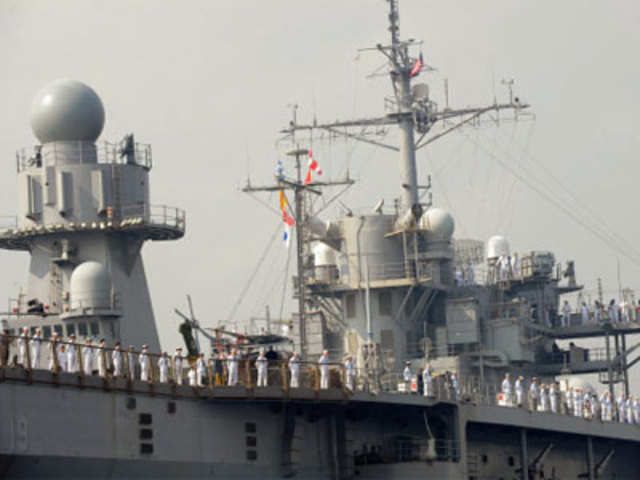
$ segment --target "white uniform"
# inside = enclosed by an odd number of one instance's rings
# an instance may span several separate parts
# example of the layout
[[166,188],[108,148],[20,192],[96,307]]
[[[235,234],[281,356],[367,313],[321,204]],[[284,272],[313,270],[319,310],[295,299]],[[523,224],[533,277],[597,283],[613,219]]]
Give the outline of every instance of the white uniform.
[[57,351],[58,360],[58,364],[61,371],[66,372],[68,371],[67,358],[66,352],[61,349]]
[[67,371],[71,373],[78,373],[78,363],[76,343],[72,342],[66,346],[67,367]]
[[173,355],[175,382],[176,380],[177,385],[182,385],[183,381],[183,357],[177,352]]
[[549,385],[549,398],[550,408],[551,412],[556,413],[558,413],[558,393],[554,384]]
[[514,386],[515,390],[516,398],[516,402],[519,407],[523,404],[523,397],[524,389],[523,382],[519,379],[517,379]]
[[228,381],[228,386],[236,386],[238,382],[238,360],[239,362],[238,356],[230,353],[227,357]]
[[433,396],[432,387],[432,378],[430,370],[426,367],[423,371],[423,384],[424,396]]
[[123,361],[122,354],[121,350],[112,350],[113,377],[121,377],[123,373]]
[[27,362],[28,334],[23,332],[19,336],[17,340],[18,352],[18,364],[26,368],[28,367]]
[[[49,368],[53,373],[55,370],[55,361],[57,358],[57,344],[53,339],[49,345],[50,351]],[[60,365],[57,366],[60,368]]]
[[149,381],[150,366],[149,361],[149,357],[146,351],[143,349],[140,354],[138,359],[140,367],[140,379],[143,381]]
[[566,399],[567,409],[569,414],[573,414],[574,410],[574,399],[575,395],[573,387],[571,387],[569,391],[566,395]]
[[574,416],[578,417],[582,417],[583,415],[583,397],[580,391],[576,391],[574,394]]
[[459,396],[460,391],[459,388],[459,383],[455,374],[452,374],[451,379],[452,388],[454,397],[454,400],[457,400]]
[[107,373],[106,368],[106,353],[103,347],[99,347],[95,350],[96,362],[98,369],[99,375],[105,378]]
[[472,263],[469,263],[467,267],[467,285],[471,285],[475,284],[475,276],[474,267]]
[[501,389],[506,401],[510,401],[512,397],[512,385],[510,379],[505,378],[502,383],[501,388]]
[[636,398],[635,399],[633,403],[634,421],[635,424],[640,424],[640,399]]
[[565,328],[569,326],[571,310],[571,306],[567,303],[564,303],[562,310],[562,327],[566,327]]
[[[588,399],[590,404],[590,408],[591,418],[595,420],[596,419],[598,418],[598,410],[599,408],[597,396],[596,394],[588,395]],[[587,394],[585,394],[585,402],[586,404]]]
[[128,373],[131,380],[133,380],[136,378],[135,371],[136,359],[136,355],[134,352],[130,351],[128,353],[127,351],[128,369]]
[[625,406],[626,402],[624,395],[620,395],[617,402],[618,412],[618,420],[621,424],[625,422],[625,416],[626,410]]
[[329,366],[328,364],[329,360],[328,356],[323,354],[320,358],[318,362],[320,366],[320,389],[329,389]]
[[549,409],[549,396],[548,391],[546,387],[540,389],[540,410],[546,413]]
[[30,359],[32,368],[38,369],[40,365],[41,349],[41,344],[42,340],[40,336],[35,336],[30,342]]
[[612,323],[618,323],[619,318],[618,315],[618,310],[616,305],[614,304],[610,304],[608,308],[608,312],[609,320]]
[[355,369],[355,364],[352,360],[348,359],[344,362],[345,370],[345,376],[346,386],[349,390],[354,391],[355,389],[355,380],[356,376]]
[[196,372],[194,368],[191,368],[188,373],[189,385],[194,387],[197,386],[197,376]]
[[628,397],[625,403],[625,410],[626,422],[631,424],[634,423],[633,401],[631,397]]
[[604,392],[600,398],[601,408],[601,417],[603,421],[612,421],[612,406],[611,397]]
[[589,310],[588,308],[584,303],[581,308],[581,313],[582,325],[587,325],[589,322]]
[[521,265],[520,258],[514,254],[514,257],[512,257],[511,262],[512,275],[514,279],[520,279],[521,275]]
[[162,356],[158,359],[157,363],[159,372],[159,381],[162,383],[167,383],[168,381],[169,365],[169,361],[168,357]]
[[255,363],[257,371],[257,387],[267,387],[268,359],[263,355],[259,355],[256,360]]
[[537,383],[536,382],[532,382],[529,389],[529,395],[531,402],[531,410],[533,411],[537,411],[539,398],[540,394],[539,391],[539,387]]
[[206,375],[206,364],[204,358],[200,357],[198,357],[196,364],[197,384],[198,386],[203,387],[204,385],[203,380]]
[[409,366],[406,366],[403,372],[403,380],[409,385],[412,379],[412,374],[411,370]]
[[289,361],[289,368],[291,376],[290,387],[293,388],[299,388],[300,361],[298,357],[292,357]]
[[93,371],[94,359],[93,349],[89,346],[85,346],[82,351],[83,363],[83,368],[85,375],[91,375]]

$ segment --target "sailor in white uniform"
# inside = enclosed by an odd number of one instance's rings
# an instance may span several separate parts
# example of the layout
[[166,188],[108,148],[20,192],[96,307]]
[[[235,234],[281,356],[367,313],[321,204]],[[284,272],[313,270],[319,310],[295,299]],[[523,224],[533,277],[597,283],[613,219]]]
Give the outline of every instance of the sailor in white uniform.
[[261,349],[258,356],[255,361],[256,368],[257,372],[257,387],[267,387],[268,360],[265,355],[264,349]]
[[570,305],[568,301],[566,300],[565,299],[562,309],[562,327],[564,328],[569,327],[570,323],[570,317],[572,310]]
[[423,378],[423,384],[424,396],[428,397],[433,396],[432,387],[432,377],[431,368],[430,364],[427,364],[424,369],[422,374]]
[[233,349],[226,359],[227,363],[228,375],[228,383],[227,381],[228,386],[236,386],[238,382],[238,366],[239,360],[237,350]]
[[453,400],[456,401],[459,399],[460,394],[460,390],[459,383],[457,377],[456,372],[452,372],[451,375],[451,384],[453,395]]
[[547,412],[549,409],[549,393],[546,384],[541,384],[540,389],[540,408],[539,410],[543,412]]
[[105,349],[106,347],[106,343],[104,339],[100,339],[99,347],[95,351],[96,359],[96,363],[98,368],[98,372],[101,377],[106,377],[107,373],[106,358],[106,353]]
[[581,308],[581,317],[582,325],[587,325],[589,322],[589,310],[587,306],[586,302],[583,302]]
[[510,378],[510,374],[508,373],[507,372],[501,386],[501,390],[503,394],[505,402],[511,402],[512,398],[512,384]]
[[113,377],[115,378],[123,376],[123,360],[120,341],[115,343],[114,349],[112,353]]
[[351,391],[355,391],[355,384],[356,376],[355,363],[352,357],[348,356],[344,362],[345,372],[345,382],[346,388]]
[[42,338],[42,333],[40,328],[37,328],[35,332],[33,337],[30,342],[30,357],[31,367],[34,369],[39,369],[40,367],[41,350]]
[[174,379],[177,385],[182,385],[183,381],[183,366],[182,347],[177,347],[175,353],[173,357]]
[[17,340],[18,352],[18,364],[25,368],[29,368],[28,361],[28,357],[27,352],[29,339],[29,329],[25,326],[21,331],[21,332]]
[[69,342],[66,348],[67,350],[67,371],[71,373],[78,373],[78,364],[77,351],[76,340],[75,335],[72,334],[69,339]]
[[634,422],[633,401],[631,396],[629,395],[626,400],[625,403],[625,407],[626,413],[625,411],[626,422],[630,424],[631,424],[635,423]]
[[625,406],[626,402],[626,398],[622,392],[619,397],[617,402],[618,418],[618,422],[620,423],[624,423],[625,421],[625,416],[626,410]]
[[514,385],[516,398],[516,404],[518,407],[522,407],[523,403],[524,385],[524,378],[523,376],[519,376]]
[[66,349],[64,344],[59,346],[59,348],[57,352],[59,371],[63,372],[67,372],[68,370],[67,359]]
[[408,362],[405,362],[405,367],[403,371],[403,379],[405,386],[405,390],[406,394],[411,392],[411,387],[413,376],[410,365],[410,361],[406,361]]
[[634,424],[639,425],[640,423],[640,399],[639,397],[635,397],[633,404],[634,420]]
[[576,389],[574,392],[574,416],[578,417],[582,417],[583,415],[583,394],[581,389]]
[[197,384],[200,387],[204,387],[204,382],[203,380],[206,376],[206,364],[203,353],[200,353],[196,362]]
[[189,385],[193,387],[197,386],[197,375],[195,367],[191,367],[188,372],[188,375]]
[[475,283],[475,277],[474,266],[473,264],[470,260],[467,265],[467,284],[470,285],[474,285]]
[[585,405],[587,402],[587,397],[588,399],[591,416],[591,419],[594,420],[598,418],[599,410],[598,398],[596,393],[595,392],[591,394],[585,394]]
[[618,308],[616,304],[614,299],[612,299],[609,304],[608,309],[608,314],[609,322],[613,324],[615,324],[619,322]]
[[162,356],[158,360],[157,364],[159,373],[159,383],[168,383],[169,365],[169,358],[167,352],[163,352]]
[[539,399],[540,393],[539,388],[538,379],[534,377],[531,382],[529,390],[530,408],[532,412],[536,412],[538,409]]
[[83,365],[83,370],[85,375],[92,375],[93,371],[94,359],[94,354],[92,346],[92,338],[87,338],[81,352]]
[[549,386],[549,398],[550,408],[551,412],[556,413],[558,413],[558,391],[555,383],[551,383]]
[[143,345],[138,360],[140,367],[140,379],[143,381],[149,381],[150,377],[150,363],[148,353],[148,345]]
[[566,404],[567,414],[573,415],[574,409],[574,399],[576,394],[574,388],[575,387],[571,387],[566,395]]
[[601,415],[602,421],[612,421],[612,403],[610,393],[608,390],[602,394],[600,399],[601,409]]
[[135,350],[133,345],[130,345],[127,353],[128,373],[130,380],[134,380],[136,377],[135,373],[136,369],[136,355]]
[[324,350],[318,362],[320,369],[320,389],[329,389],[329,360],[328,351]]
[[289,361],[289,368],[291,377],[290,384],[290,388],[298,388],[299,386],[300,363],[299,354],[295,352]]

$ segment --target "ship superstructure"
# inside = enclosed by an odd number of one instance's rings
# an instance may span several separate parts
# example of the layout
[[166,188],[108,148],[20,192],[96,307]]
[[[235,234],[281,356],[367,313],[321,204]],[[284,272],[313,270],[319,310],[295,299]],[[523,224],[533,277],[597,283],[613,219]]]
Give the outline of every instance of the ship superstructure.
[[[424,62],[410,53],[416,42],[400,40],[397,0],[388,0],[391,44],[374,48],[388,57],[394,94],[393,111],[383,117],[327,124],[289,125],[286,134],[319,128],[370,141],[347,130],[351,126],[398,125],[401,146],[386,145],[400,154],[400,199],[389,212],[379,203],[369,215],[346,214],[339,221],[326,222],[315,216],[307,197],[319,194],[328,182],[303,181],[301,162],[309,155],[300,135],[294,138],[295,179],[277,173],[275,185],[246,190],[294,191],[294,204],[287,210],[296,226],[298,266],[294,286],[298,307],[292,337],[303,356],[299,382],[294,383],[287,357],[270,359],[267,387],[257,387],[254,357],[229,360],[239,362],[239,382],[228,381],[231,364],[209,363],[201,384],[172,363],[169,378],[163,378],[155,328],[139,250],[146,239],[171,240],[184,235],[184,212],[161,207],[159,217],[149,205],[150,149],[128,137],[102,155],[95,143],[103,127],[104,109],[97,95],[88,86],[72,81],[55,82],[36,97],[32,125],[41,144],[32,155],[18,155],[18,175],[22,201],[16,224],[0,231],[0,246],[31,252],[29,287],[9,313],[6,327],[13,330],[0,335],[0,478],[55,478],[394,479],[498,480],[637,479],[640,425],[575,407],[564,391],[557,394],[563,405],[554,410],[516,405],[499,388],[504,373],[536,375],[547,383],[565,374],[565,387],[578,385],[570,374],[597,372],[612,392],[618,382],[629,393],[628,371],[637,361],[635,345],[627,345],[627,335],[640,332],[636,315],[619,320],[602,311],[585,321],[581,313],[558,318],[559,296],[580,290],[572,263],[559,270],[551,252],[522,252],[520,263],[505,262],[513,253],[506,238],[494,236],[487,243],[455,237],[454,215],[420,199],[429,185],[418,185],[415,152],[452,129],[463,127],[482,115],[506,109],[521,115],[527,106],[512,95],[507,103],[467,109],[436,108],[425,85],[411,85]],[[94,352],[103,369],[61,368],[69,356],[51,362],[32,354],[33,338],[16,334],[23,327],[51,329],[41,342],[42,353],[76,349],[79,355]],[[142,355],[124,356],[124,371],[115,372],[115,341],[150,346],[143,368]],[[425,396],[418,394],[411,371],[432,366],[434,379]],[[325,348],[332,355],[328,388],[320,388],[318,355]],[[355,389],[347,388],[343,355],[355,356],[358,367]],[[605,338],[605,353],[581,349],[574,341],[597,336]],[[85,346],[85,337],[106,337],[107,347]],[[431,134],[433,125],[446,120],[444,131]],[[184,324],[200,330],[192,312]],[[574,340],[569,350],[554,341]],[[458,373],[458,385],[453,384],[452,370]],[[410,375],[400,374],[407,361]]]

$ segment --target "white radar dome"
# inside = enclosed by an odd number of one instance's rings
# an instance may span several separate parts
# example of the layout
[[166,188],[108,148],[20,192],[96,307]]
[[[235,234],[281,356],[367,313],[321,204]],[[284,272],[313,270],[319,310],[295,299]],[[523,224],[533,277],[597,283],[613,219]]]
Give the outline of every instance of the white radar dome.
[[327,245],[323,243],[317,243],[313,248],[314,260],[315,266],[331,266],[336,265],[336,257],[335,252],[332,248]]
[[437,237],[449,240],[452,236],[455,228],[455,224],[453,216],[443,209],[434,207],[428,210],[421,218],[421,224],[422,228],[429,231],[433,235]]
[[31,124],[34,134],[42,144],[59,141],[82,141],[95,142],[100,135],[104,126],[105,118],[105,111],[101,100],[94,90],[85,84],[74,80],[62,79],[51,83],[38,92],[33,102],[31,112]]
[[499,235],[497,235],[490,238],[487,243],[487,259],[498,258],[501,256],[510,256],[510,249],[509,244],[506,238]]
[[87,261],[77,266],[73,271],[70,280],[71,310],[84,309],[109,309],[111,306],[111,279],[109,273],[103,264],[93,261]]

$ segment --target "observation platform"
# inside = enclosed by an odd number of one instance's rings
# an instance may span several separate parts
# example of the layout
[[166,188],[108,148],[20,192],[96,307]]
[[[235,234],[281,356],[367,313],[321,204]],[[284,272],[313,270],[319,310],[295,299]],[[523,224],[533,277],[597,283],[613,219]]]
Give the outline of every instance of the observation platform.
[[607,322],[598,324],[594,323],[583,325],[580,323],[577,324],[573,321],[576,316],[572,315],[569,327],[560,327],[551,329],[547,329],[547,335],[556,339],[570,339],[585,338],[602,337],[606,335],[629,334],[636,334],[640,333],[640,322],[628,322],[610,323],[607,319]]
[[33,239],[38,237],[49,236],[60,236],[74,232],[127,233],[138,236],[145,240],[175,240],[184,236],[186,228],[186,214],[184,210],[163,205],[136,205],[128,207],[123,207],[120,220],[110,219],[88,222],[73,222],[50,224],[39,224],[27,227],[18,227],[17,217],[1,217],[5,220],[0,225],[0,248],[11,250],[30,250]]

